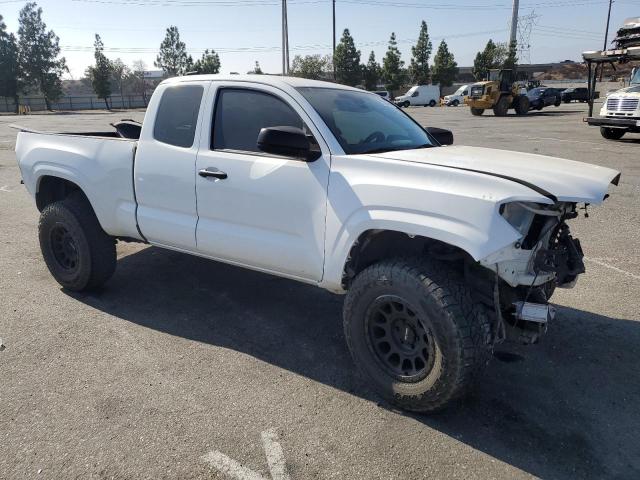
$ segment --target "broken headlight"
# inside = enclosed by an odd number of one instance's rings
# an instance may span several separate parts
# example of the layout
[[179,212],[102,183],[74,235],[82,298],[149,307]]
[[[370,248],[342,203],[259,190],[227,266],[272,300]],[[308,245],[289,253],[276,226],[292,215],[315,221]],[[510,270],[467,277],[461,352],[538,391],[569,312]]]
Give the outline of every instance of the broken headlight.
[[534,209],[538,209],[538,204],[534,203],[516,202],[512,202],[501,205],[500,209],[500,213],[507,222],[523,236],[527,234],[535,215]]

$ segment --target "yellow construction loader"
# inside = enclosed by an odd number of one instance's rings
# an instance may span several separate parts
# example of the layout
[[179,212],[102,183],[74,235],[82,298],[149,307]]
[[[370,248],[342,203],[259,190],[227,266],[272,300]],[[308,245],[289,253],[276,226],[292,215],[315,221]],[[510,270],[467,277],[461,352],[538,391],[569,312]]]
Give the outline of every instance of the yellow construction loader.
[[526,94],[526,89],[515,81],[515,74],[513,70],[509,69],[503,69],[501,70],[490,70],[488,80],[472,84],[470,87],[469,95],[465,101],[470,107],[471,113],[476,116],[482,115],[486,109],[492,109],[495,116],[506,116],[509,109],[514,109],[517,115],[525,115],[529,109],[529,100]]

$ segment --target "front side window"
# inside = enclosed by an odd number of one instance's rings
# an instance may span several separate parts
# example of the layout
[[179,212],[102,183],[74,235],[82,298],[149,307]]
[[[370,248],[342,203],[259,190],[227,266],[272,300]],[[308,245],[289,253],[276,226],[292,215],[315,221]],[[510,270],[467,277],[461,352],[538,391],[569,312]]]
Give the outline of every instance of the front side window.
[[434,143],[424,129],[398,108],[379,97],[365,92],[328,88],[302,87],[297,89],[318,113],[339,142],[346,154],[371,153],[433,146]]
[[223,88],[219,91],[216,106],[213,130],[212,149],[217,150],[234,150],[254,152],[260,152],[257,146],[257,138],[262,128],[281,126],[289,126],[304,129],[304,123],[297,113],[284,101],[270,94],[248,89]]
[[193,145],[199,110],[204,89],[199,85],[179,85],[166,88],[162,95],[156,116],[153,135],[156,140],[168,144],[180,147],[189,148]]

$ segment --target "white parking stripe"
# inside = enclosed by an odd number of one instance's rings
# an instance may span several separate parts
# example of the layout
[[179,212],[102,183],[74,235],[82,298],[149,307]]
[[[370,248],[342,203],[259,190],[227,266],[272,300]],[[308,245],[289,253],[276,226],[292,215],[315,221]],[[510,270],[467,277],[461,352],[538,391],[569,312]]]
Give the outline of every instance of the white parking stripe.
[[[261,433],[263,446],[271,475],[272,480],[290,480],[287,470],[283,450],[278,441],[278,435],[276,429],[270,429]],[[258,473],[244,466],[235,460],[218,451],[212,451],[202,457],[202,460],[208,463],[222,473],[237,480],[269,480]]]
[[640,280],[640,275],[637,275],[609,264],[600,260],[595,259],[591,258],[585,257],[585,260],[589,261],[609,269],[613,270],[630,277],[636,280]]
[[238,462],[234,460],[222,453],[217,451],[212,451],[202,457],[203,460],[224,474],[238,480],[268,480],[261,475],[245,467]]
[[262,432],[262,440],[267,460],[273,480],[289,480],[289,476],[286,470],[286,465],[283,450],[278,441],[278,436],[275,429],[271,429],[266,431]]

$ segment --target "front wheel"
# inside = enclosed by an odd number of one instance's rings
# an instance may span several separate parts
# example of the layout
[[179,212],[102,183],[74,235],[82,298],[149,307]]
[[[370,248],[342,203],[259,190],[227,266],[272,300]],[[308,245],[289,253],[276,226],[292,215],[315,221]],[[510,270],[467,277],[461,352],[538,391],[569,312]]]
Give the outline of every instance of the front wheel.
[[90,290],[99,287],[111,277],[116,267],[116,255],[115,240],[103,231],[86,197],[80,192],[75,192],[63,200],[55,202],[45,207],[41,214],[39,224],[39,241],[43,257],[49,270],[57,282],[65,288],[74,291]]
[[479,108],[471,107],[470,110],[472,115],[476,116],[480,116],[484,113],[484,109],[483,108]]
[[618,140],[622,138],[626,132],[625,130],[617,128],[600,127],[600,132],[602,136],[606,139],[613,140]]
[[404,108],[408,108],[410,106],[410,102],[409,101],[405,101],[402,105]]
[[460,102],[457,99],[453,101],[452,104],[455,108],[456,107],[458,106]]
[[504,116],[506,116],[508,111],[509,105],[509,101],[507,97],[503,95],[498,101],[493,108],[494,115],[499,117]]
[[559,107],[561,104],[561,103],[560,99],[556,99],[555,103],[554,104],[555,107]]
[[491,329],[484,306],[473,301],[469,290],[460,276],[445,265],[415,258],[388,260],[372,265],[358,275],[346,296],[343,315],[346,340],[355,363],[370,380],[378,393],[392,403],[406,410],[426,412],[438,410],[465,393],[491,357]]

